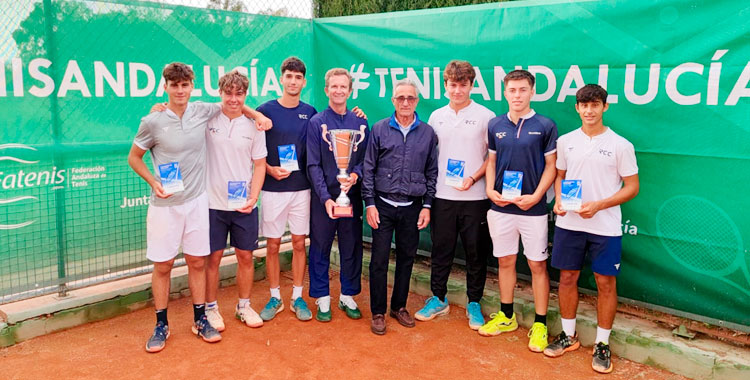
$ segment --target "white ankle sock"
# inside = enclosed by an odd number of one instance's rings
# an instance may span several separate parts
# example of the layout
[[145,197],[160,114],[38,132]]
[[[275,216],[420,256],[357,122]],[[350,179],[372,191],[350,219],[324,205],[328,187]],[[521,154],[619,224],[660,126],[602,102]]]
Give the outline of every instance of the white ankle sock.
[[280,291],[280,287],[275,287],[277,288],[270,288],[270,293],[272,298],[273,297],[279,299],[281,299]]
[[330,309],[330,296],[325,296],[318,298],[315,303],[319,306],[321,312],[328,312]]
[[339,300],[342,303],[351,309],[355,309],[357,308],[357,304],[353,298],[352,296],[341,294]]
[[292,301],[302,296],[303,286],[298,286],[300,287],[294,286],[293,287]]
[[567,336],[572,337],[575,335],[576,329],[576,318],[570,319],[561,318],[562,326],[563,331],[564,331]]
[[597,332],[596,336],[595,343],[599,343],[600,342],[609,345],[609,338],[611,331],[611,329],[605,329],[598,326],[597,327]]
[[212,302],[206,302],[205,305],[206,309],[211,309],[218,308],[218,301],[214,301]]
[[241,308],[245,307],[250,305],[250,300],[248,299],[244,299],[240,298],[238,302],[238,307]]

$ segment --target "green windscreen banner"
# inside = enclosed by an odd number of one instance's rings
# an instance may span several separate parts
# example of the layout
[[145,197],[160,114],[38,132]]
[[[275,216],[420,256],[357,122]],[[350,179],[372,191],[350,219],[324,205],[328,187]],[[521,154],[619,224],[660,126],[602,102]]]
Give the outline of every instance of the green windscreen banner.
[[[142,117],[146,115],[153,104],[166,101],[161,71],[169,62],[178,61],[191,65],[196,75],[192,101],[218,102],[218,77],[235,68],[248,75],[250,82],[247,102],[251,107],[281,95],[279,65],[292,53],[311,63],[311,21],[132,1],[21,1],[0,3],[0,169],[0,304],[13,294],[39,291],[59,285],[74,286],[76,282],[101,280],[115,273],[149,264],[145,257],[146,232],[145,223],[150,187],[128,167],[127,156]],[[295,47],[290,51],[278,46]],[[306,92],[302,100],[310,100]]]
[[[503,76],[512,70],[523,67],[536,75],[537,83],[532,108],[556,121],[560,135],[580,127],[580,119],[574,109],[576,90],[586,83],[597,83],[608,89],[610,108],[605,114],[605,124],[634,144],[639,167],[640,194],[622,207],[623,259],[617,285],[620,297],[750,327],[750,216],[750,198],[746,197],[750,168],[750,38],[747,26],[750,4],[743,0],[713,2],[668,0],[655,2],[615,1],[521,1],[463,7],[316,20],[313,25],[317,77],[321,77],[330,67],[344,67],[353,73],[352,103],[364,108],[372,123],[394,112],[390,99],[394,82],[408,77],[417,83],[421,98],[417,111],[425,121],[431,112],[447,103],[441,71],[451,59],[469,60],[477,69],[472,98],[500,115],[508,111],[503,95]],[[592,271],[583,270],[580,286],[596,289]]]
[[[573,94],[585,83],[600,83],[611,93],[604,122],[635,145],[640,172],[641,194],[623,206],[623,260],[617,288],[621,297],[746,330],[750,324],[750,222],[746,183],[750,175],[750,40],[746,20],[750,18],[750,5],[745,1],[526,1],[341,18],[304,20],[132,1],[21,0],[0,3],[0,288],[0,303],[63,284],[67,286],[106,280],[110,275],[145,266],[145,219],[150,188],[127,165],[127,155],[140,120],[154,103],[166,101],[160,70],[175,60],[191,64],[197,76],[192,100],[218,102],[218,77],[236,67],[251,78],[247,104],[254,106],[281,95],[279,64],[293,54],[308,64],[308,82],[301,98],[321,109],[327,103],[322,87],[325,70],[344,66],[354,76],[351,104],[363,107],[372,123],[391,114],[392,83],[407,77],[417,82],[422,99],[417,110],[423,119],[448,102],[442,86],[442,68],[452,59],[470,60],[479,70],[471,98],[499,114],[507,112],[502,83],[503,75],[516,68],[528,69],[538,77],[533,109],[555,120],[562,135],[580,126]],[[596,288],[589,269],[583,271],[580,286]],[[422,249],[430,250],[429,235],[423,232]]]

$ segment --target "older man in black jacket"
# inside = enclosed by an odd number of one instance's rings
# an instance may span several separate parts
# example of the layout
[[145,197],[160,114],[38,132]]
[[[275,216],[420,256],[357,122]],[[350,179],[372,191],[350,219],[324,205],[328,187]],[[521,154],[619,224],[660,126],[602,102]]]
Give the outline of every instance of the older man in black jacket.
[[389,314],[405,327],[414,327],[414,320],[405,307],[409,289],[411,272],[419,241],[419,230],[429,225],[431,204],[435,195],[438,172],[437,165],[437,136],[428,124],[420,120],[415,110],[419,100],[416,86],[413,82],[406,80],[396,84],[392,99],[396,112],[390,117],[382,120],[373,125],[364,161],[362,197],[365,201],[367,222],[372,228],[372,250],[370,268],[370,292],[372,319],[371,330],[378,335],[385,335],[386,325],[384,316],[387,306],[387,275],[391,243],[395,230],[396,252],[396,270]]

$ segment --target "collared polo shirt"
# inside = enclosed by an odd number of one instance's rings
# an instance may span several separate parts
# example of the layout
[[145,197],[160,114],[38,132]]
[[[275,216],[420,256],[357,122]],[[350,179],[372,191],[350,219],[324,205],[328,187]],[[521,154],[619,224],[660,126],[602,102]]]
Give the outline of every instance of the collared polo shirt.
[[153,112],[142,119],[137,133],[134,139],[134,144],[144,150],[150,151],[155,177],[159,178],[159,165],[165,164],[178,161],[185,190],[175,193],[170,197],[164,199],[151,195],[151,204],[159,207],[180,205],[202,194],[205,190],[206,172],[205,168],[206,152],[205,133],[208,121],[221,112],[221,105],[217,103],[190,102],[181,118],[172,111],[168,109],[162,112]]
[[[610,197],[620,190],[623,183],[622,178],[638,174],[638,168],[634,151],[634,146],[629,141],[617,134],[609,128],[602,134],[590,137],[579,128],[560,137],[557,143],[557,155],[556,168],[567,172],[565,179],[582,181],[582,202],[596,201]],[[581,231],[603,236],[621,236],[621,210],[619,205],[596,212],[592,218],[584,219],[578,213],[569,211],[563,216],[557,216],[556,225],[567,230]]]
[[[522,187],[522,194],[533,194],[540,182],[545,166],[545,156],[556,152],[557,128],[553,120],[535,113],[533,110],[520,118],[517,125],[510,120],[509,114],[502,115],[491,120],[488,127],[489,151],[496,154],[495,179],[494,188],[497,192],[502,192],[503,175],[506,170],[523,172]],[[522,215],[547,215],[546,200],[546,195],[542,195],[540,202],[525,211],[512,204],[502,207],[492,204],[491,208],[496,211],[506,213]]]
[[447,105],[436,110],[431,114],[428,123],[433,129],[438,137],[438,177],[436,185],[436,198],[460,201],[473,201],[487,199],[484,177],[478,180],[472,187],[465,191],[460,191],[445,183],[448,160],[452,159],[465,161],[464,173],[464,179],[468,178],[481,167],[487,157],[488,147],[487,129],[489,121],[495,117],[495,113],[472,100],[469,105],[456,112]]
[[253,173],[253,160],[265,158],[267,154],[265,132],[258,131],[254,121],[242,116],[230,120],[224,113],[221,113],[208,122],[208,127],[205,132],[207,145],[208,167],[208,181],[209,209],[232,211],[227,206],[228,181],[247,181],[248,196],[250,192],[250,185]]

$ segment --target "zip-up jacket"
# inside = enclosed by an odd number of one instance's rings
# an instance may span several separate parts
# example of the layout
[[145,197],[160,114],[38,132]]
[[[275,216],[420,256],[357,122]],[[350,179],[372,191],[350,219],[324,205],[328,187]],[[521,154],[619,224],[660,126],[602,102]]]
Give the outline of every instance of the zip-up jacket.
[[430,208],[435,195],[438,172],[437,163],[437,137],[432,127],[421,121],[415,112],[415,119],[405,136],[401,131],[394,114],[389,118],[384,119],[374,124],[365,156],[362,194],[367,206],[375,205],[375,197],[382,197],[391,201],[400,202],[416,201],[421,197],[424,207]]
[[[307,129],[307,170],[310,183],[315,194],[323,205],[329,199],[335,199],[341,193],[340,184],[336,178],[338,169],[333,153],[322,137],[322,124],[326,124],[329,131],[335,129],[344,129],[361,130],[361,125],[368,126],[366,119],[360,118],[347,109],[345,116],[338,114],[329,107],[323,111],[314,115],[309,121]],[[347,194],[354,201],[360,197],[363,160],[370,133],[365,127],[365,138],[358,146],[357,151],[353,151],[348,168],[347,173],[356,173],[358,177],[357,184],[351,187]]]

